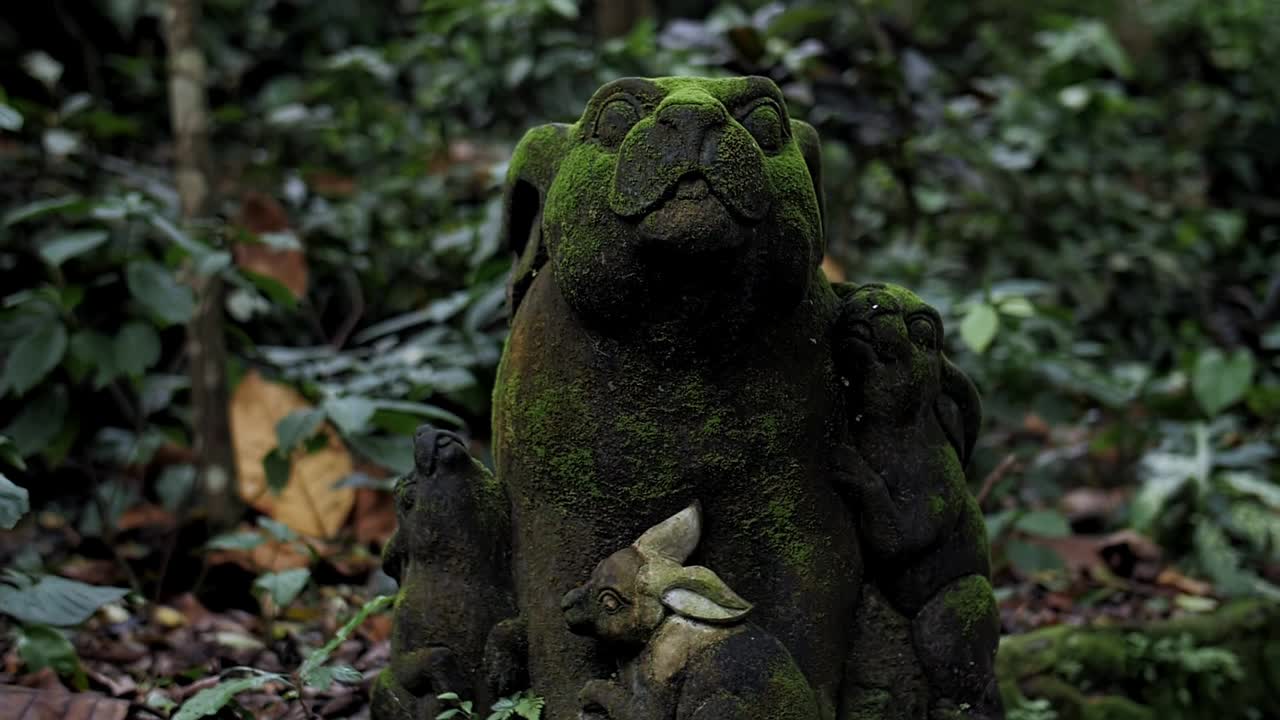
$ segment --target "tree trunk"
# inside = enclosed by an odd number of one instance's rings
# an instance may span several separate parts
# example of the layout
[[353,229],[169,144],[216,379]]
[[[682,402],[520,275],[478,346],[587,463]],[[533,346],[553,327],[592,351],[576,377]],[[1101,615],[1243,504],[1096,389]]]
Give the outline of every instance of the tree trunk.
[[[219,278],[191,271],[189,277],[198,305],[187,329],[186,343],[191,389],[193,443],[204,500],[203,506],[213,527],[218,528],[235,524],[241,512],[235,489],[235,466],[229,426],[226,351],[222,310],[223,287]],[[190,230],[192,222],[208,216],[214,206],[212,164],[209,143],[209,117],[205,91],[206,63],[196,37],[200,13],[200,0],[168,0],[165,17],[171,120],[175,146],[176,182],[180,200],[182,219]]]
[[640,19],[653,16],[655,11],[653,0],[600,0],[595,4],[594,17],[597,38],[605,39],[626,35]]
[[1249,600],[1228,605],[1212,613],[1132,626],[1052,627],[1004,639],[997,657],[997,671],[1006,705],[1010,712],[1035,698],[1047,701],[1059,720],[1253,720],[1280,717],[1280,604]]

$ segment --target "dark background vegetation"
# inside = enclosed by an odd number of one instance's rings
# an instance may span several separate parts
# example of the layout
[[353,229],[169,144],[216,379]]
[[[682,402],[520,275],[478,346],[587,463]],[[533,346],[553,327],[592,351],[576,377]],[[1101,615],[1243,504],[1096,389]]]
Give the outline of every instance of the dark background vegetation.
[[[543,121],[572,121],[596,86],[619,75],[756,74],[771,76],[824,139],[829,275],[912,286],[944,313],[950,354],[981,386],[989,418],[970,474],[988,517],[1007,633],[1059,622],[1135,620],[1211,611],[1229,597],[1280,597],[1280,198],[1280,5],[1270,0],[851,0],[842,3],[520,0],[205,0],[197,37],[207,57],[217,200],[213,216],[183,224],[177,213],[161,1],[53,0],[4,9],[0,24],[0,360],[0,473],[29,492],[32,511],[0,544],[11,587],[97,561],[96,585],[119,584],[161,603],[193,590],[205,605],[269,615],[264,598],[291,581],[312,600],[341,587],[362,598],[383,589],[372,570],[381,535],[358,532],[363,505],[293,571],[271,563],[209,563],[208,537],[225,530],[189,499],[196,475],[183,340],[197,299],[187,285],[193,273],[221,278],[230,389],[251,373],[288,384],[310,403],[281,422],[264,475],[276,491],[290,482],[289,466],[324,445],[326,421],[351,457],[362,504],[408,467],[411,430],[422,421],[461,427],[484,456],[490,388],[505,331],[502,288],[510,257],[496,242],[500,190],[509,151],[524,130]],[[223,551],[302,542],[266,514],[216,543]],[[15,646],[49,637],[0,594]],[[10,653],[9,677],[40,668],[40,655]],[[139,521],[138,507],[156,509],[156,523]]]

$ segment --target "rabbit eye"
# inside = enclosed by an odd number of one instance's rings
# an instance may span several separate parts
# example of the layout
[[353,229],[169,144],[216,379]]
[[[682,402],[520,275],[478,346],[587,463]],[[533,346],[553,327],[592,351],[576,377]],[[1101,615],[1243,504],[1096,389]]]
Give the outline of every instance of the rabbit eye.
[[613,614],[622,609],[623,604],[621,599],[615,592],[606,590],[599,594],[598,601],[602,608],[609,614]]
[[917,316],[909,320],[908,330],[911,340],[916,344],[922,347],[929,348],[934,348],[936,341],[936,331],[934,323],[927,316]]

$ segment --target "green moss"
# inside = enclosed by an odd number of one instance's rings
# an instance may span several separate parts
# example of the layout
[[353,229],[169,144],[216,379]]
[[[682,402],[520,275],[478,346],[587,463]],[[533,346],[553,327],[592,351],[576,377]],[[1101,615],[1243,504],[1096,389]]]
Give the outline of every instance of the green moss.
[[997,612],[995,604],[993,590],[988,580],[982,576],[971,575],[954,582],[943,597],[944,606],[955,615],[964,634],[969,635],[979,624],[987,622]]
[[941,516],[945,511],[947,504],[946,500],[942,494],[935,494],[929,497],[930,514],[935,518]]
[[765,716],[779,720],[812,720],[816,705],[816,695],[804,675],[789,657],[775,659],[769,664],[769,675],[764,696],[774,704]]

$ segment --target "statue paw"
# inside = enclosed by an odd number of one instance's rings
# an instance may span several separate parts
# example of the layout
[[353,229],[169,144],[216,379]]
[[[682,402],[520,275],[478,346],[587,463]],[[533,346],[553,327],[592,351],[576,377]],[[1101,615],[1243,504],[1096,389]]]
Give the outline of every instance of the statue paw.
[[594,679],[586,682],[579,693],[580,717],[597,719],[608,718],[612,720],[625,720],[629,714],[625,711],[628,704],[628,695],[621,685],[613,681]]

